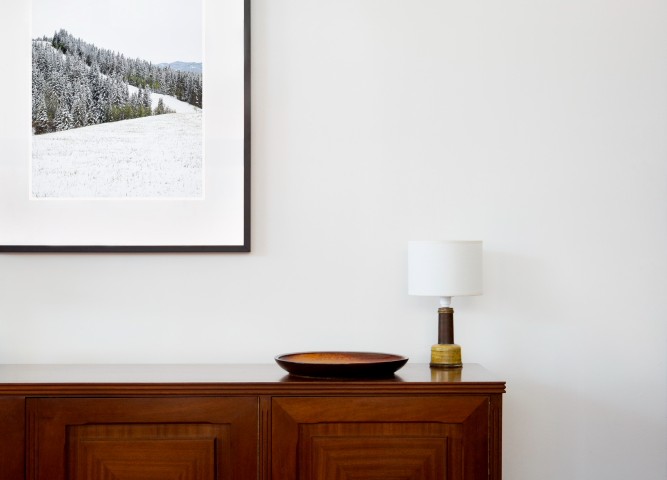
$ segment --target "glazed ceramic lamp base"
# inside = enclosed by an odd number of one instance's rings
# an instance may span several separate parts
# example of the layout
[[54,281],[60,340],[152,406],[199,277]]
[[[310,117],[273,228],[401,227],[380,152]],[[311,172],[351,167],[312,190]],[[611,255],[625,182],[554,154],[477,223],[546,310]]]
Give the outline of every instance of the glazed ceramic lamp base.
[[431,347],[431,358],[430,367],[437,368],[457,368],[462,367],[461,346],[454,344],[436,344]]
[[441,297],[441,306],[438,310],[439,323],[438,326],[438,344],[431,347],[431,359],[430,366],[434,368],[457,368],[462,366],[461,346],[454,344],[454,335],[453,322],[454,310],[450,307],[451,303],[451,297]]

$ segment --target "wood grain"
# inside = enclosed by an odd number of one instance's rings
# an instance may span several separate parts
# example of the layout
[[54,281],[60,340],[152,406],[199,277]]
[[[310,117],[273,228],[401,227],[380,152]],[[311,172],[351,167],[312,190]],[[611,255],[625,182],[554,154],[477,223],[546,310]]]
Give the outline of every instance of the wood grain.
[[25,398],[21,396],[15,397],[0,397],[0,480],[24,480],[25,462],[24,449],[25,443]]
[[427,365],[408,364],[393,378],[369,380],[335,380],[288,377],[277,365],[89,365],[0,365],[0,480],[171,480],[305,480],[396,479],[501,480],[502,398],[506,384],[480,366],[466,365],[461,369],[429,369]]
[[[257,399],[253,397],[241,398],[49,398],[29,399],[27,408],[30,427],[28,433],[28,480],[104,480],[108,475],[119,480],[141,478],[146,480],[176,478],[203,480],[231,479],[240,480],[255,480],[257,476],[257,446],[258,442]],[[187,468],[195,468],[194,472],[187,473]]]
[[[279,458],[281,462],[273,462],[273,480],[294,480],[294,471],[299,473],[298,480],[316,480],[334,478],[343,471],[347,472],[340,478],[413,478],[414,472],[421,471],[424,479],[431,478],[458,480],[488,478],[490,453],[488,444],[489,422],[489,398],[484,396],[449,396],[445,397],[394,397],[316,398],[274,398],[272,412],[272,438],[277,440],[272,442],[272,458]],[[443,462],[434,461],[437,451],[444,453]],[[321,452],[322,448],[335,451],[335,458]],[[360,448],[364,455],[355,454]]]

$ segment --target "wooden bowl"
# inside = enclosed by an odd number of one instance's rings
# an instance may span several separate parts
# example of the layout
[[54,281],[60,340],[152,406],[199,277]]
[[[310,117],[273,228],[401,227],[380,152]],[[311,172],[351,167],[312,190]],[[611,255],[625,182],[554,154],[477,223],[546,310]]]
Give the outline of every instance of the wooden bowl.
[[373,378],[390,377],[408,361],[408,357],[384,353],[362,352],[303,352],[278,355],[275,359],[279,366],[292,375],[325,378]]

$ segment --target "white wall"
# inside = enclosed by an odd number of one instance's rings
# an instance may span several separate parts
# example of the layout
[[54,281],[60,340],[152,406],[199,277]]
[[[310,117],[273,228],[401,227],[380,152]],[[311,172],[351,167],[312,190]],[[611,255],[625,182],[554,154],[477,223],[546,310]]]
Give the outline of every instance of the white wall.
[[446,1],[440,0],[253,0],[253,253],[247,254],[193,255],[0,255],[0,363],[271,362],[276,353],[313,349],[355,349],[401,353],[423,363],[435,338],[435,299],[406,296],[406,242],[411,239],[466,238],[485,240],[485,296],[457,299],[457,341],[464,346],[464,361],[481,363],[508,380],[504,421],[504,479],[667,479],[667,324],[667,4],[659,0]]

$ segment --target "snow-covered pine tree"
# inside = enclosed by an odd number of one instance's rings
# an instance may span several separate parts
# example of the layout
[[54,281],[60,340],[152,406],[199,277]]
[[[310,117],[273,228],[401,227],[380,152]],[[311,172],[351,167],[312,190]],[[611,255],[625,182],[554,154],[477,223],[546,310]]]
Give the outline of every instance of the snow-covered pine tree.
[[65,105],[61,105],[58,109],[55,116],[54,122],[56,131],[59,131],[71,129],[73,125],[72,117],[68,109]]
[[47,114],[46,103],[43,96],[38,98],[37,103],[33,102],[32,119],[33,134],[40,134],[45,133],[49,131],[48,115]]
[[35,114],[38,104],[44,101],[44,96],[45,82],[44,77],[39,67],[35,57],[33,57],[32,66],[32,102],[33,122],[35,119]]
[[148,85],[144,90],[143,105],[146,108],[150,111],[152,107],[151,89]]
[[161,96],[158,100],[158,102],[154,112],[155,115],[160,115],[166,113],[164,104],[163,99]]
[[73,128],[85,127],[88,123],[88,118],[87,103],[84,91],[84,87],[81,83],[77,83],[74,88],[73,104],[71,108],[72,122]]

